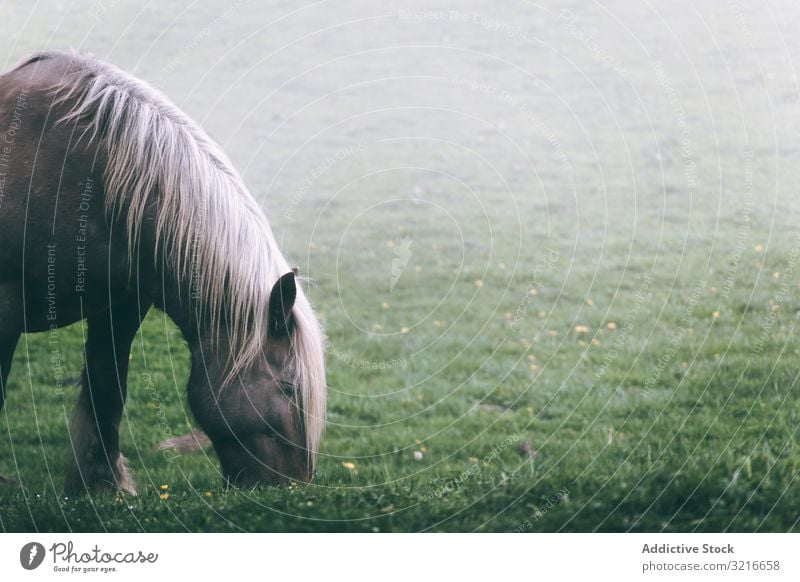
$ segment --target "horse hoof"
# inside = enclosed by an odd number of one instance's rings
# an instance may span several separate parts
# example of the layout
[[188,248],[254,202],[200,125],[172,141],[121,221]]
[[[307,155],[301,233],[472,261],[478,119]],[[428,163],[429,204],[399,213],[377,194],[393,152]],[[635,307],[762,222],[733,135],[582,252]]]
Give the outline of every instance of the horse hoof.
[[124,456],[120,454],[116,462],[117,474],[116,486],[120,492],[133,496],[137,496],[138,494],[137,490],[127,466],[127,460]]
[[170,449],[174,449],[177,453],[185,455],[206,448],[212,444],[209,438],[202,430],[195,429],[191,432],[181,436],[171,438],[163,441],[157,445],[157,449],[161,450]]
[[0,474],[0,485],[6,485],[13,486],[17,485],[17,481],[13,479]]

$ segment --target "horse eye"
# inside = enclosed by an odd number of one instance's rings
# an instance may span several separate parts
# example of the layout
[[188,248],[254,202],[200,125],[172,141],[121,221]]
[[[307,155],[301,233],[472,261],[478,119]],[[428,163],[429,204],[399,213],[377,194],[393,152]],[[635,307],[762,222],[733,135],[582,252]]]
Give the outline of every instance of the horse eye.
[[280,383],[280,387],[282,391],[286,396],[290,398],[294,397],[295,393],[296,393],[296,389],[295,385],[289,382],[281,381]]

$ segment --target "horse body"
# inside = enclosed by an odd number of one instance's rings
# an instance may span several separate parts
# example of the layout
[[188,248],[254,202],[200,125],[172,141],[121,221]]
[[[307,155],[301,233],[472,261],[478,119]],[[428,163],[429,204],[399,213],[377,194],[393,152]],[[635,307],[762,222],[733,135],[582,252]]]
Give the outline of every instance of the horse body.
[[[53,99],[47,90],[64,63],[43,61],[36,70],[18,69],[0,77],[0,153],[5,161],[0,170],[5,174],[0,211],[0,305],[4,305],[0,322],[0,334],[6,337],[24,332],[46,331],[53,323],[60,327],[90,316],[108,302],[106,290],[112,288],[117,296],[129,286],[128,265],[109,260],[110,256],[127,257],[127,253],[113,253],[111,243],[111,232],[104,215],[103,202],[103,176],[105,160],[94,151],[70,149],[71,127],[54,124],[62,108],[51,108]],[[48,281],[58,287],[48,293]]]
[[0,78],[0,403],[2,407],[13,351],[22,333],[52,330],[86,318],[88,326],[82,387],[70,427],[72,453],[67,469],[67,490],[110,488],[136,492],[118,447],[118,430],[126,395],[126,376],[131,342],[151,304],[162,309],[176,322],[188,343],[193,362],[188,388],[190,407],[220,456],[223,474],[230,482],[248,484],[310,480],[324,416],[324,371],[321,331],[261,212],[222,153],[198,127],[147,85],[104,63],[76,55],[45,53],[32,56]]

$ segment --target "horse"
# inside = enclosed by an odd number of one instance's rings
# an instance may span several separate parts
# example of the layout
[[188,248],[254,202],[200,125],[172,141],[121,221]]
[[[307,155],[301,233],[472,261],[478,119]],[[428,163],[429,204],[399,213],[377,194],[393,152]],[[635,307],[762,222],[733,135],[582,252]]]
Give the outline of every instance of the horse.
[[189,117],[154,88],[110,64],[84,54],[49,51],[29,55],[0,77],[0,411],[3,406],[13,353],[22,333],[49,332],[85,319],[86,334],[79,396],[69,422],[70,452],[66,467],[65,492],[137,492],[119,444],[119,428],[126,400],[129,354],[136,332],[151,306],[161,310],[176,323],[188,345],[191,363],[186,395],[192,414],[213,445],[225,484],[244,487],[311,481],[324,426],[326,390],[323,331],[297,276],[278,247],[268,220],[221,148]]

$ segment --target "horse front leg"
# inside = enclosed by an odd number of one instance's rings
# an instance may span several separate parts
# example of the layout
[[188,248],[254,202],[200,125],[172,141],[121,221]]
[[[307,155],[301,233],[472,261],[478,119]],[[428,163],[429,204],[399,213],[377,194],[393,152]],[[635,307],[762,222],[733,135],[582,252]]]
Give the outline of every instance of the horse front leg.
[[81,391],[70,422],[71,457],[67,469],[65,489],[69,492],[117,490],[136,495],[136,489],[119,448],[119,427],[127,392],[127,373],[131,344],[143,318],[149,308],[149,303],[143,305],[135,300],[115,305],[110,309],[87,318],[88,331],[85,347],[85,365],[81,380]]
[[6,392],[6,385],[10,370],[14,352],[19,338],[18,334],[12,337],[6,338],[0,337],[0,412],[3,408]]
[[3,408],[6,391],[6,385],[15,349],[24,327],[22,295],[21,285],[8,283],[0,283],[0,412]]
[[[22,294],[20,285],[3,282],[0,286],[0,411],[2,411],[6,395],[7,383],[14,353],[24,325],[22,317],[23,310],[21,300]],[[14,480],[0,474],[0,485],[7,484],[15,484]]]

